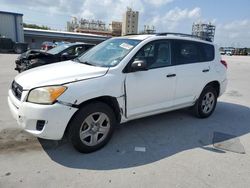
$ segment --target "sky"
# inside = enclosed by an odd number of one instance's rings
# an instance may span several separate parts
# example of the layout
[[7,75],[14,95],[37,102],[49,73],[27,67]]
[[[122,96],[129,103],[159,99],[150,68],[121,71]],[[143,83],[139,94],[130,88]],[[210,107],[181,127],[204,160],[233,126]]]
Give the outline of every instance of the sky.
[[219,46],[250,47],[250,0],[244,0],[174,0],[108,0],[45,0],[0,0],[0,11],[5,11],[16,12],[24,14],[23,19],[25,23],[29,23],[48,26],[54,29],[61,30],[66,30],[66,22],[71,20],[72,16],[88,19],[98,19],[106,22],[106,26],[113,21],[122,21],[122,15],[128,6],[135,10],[139,11],[139,30],[143,30],[144,25],[152,25],[156,28],[156,32],[174,32],[191,33],[193,22],[210,22],[216,26],[215,37],[215,41]]

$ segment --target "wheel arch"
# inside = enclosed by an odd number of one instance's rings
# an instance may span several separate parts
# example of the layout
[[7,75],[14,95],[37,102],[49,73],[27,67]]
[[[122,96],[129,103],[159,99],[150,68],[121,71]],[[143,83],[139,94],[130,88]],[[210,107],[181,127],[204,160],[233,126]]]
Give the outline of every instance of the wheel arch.
[[206,84],[204,88],[203,89],[208,86],[213,86],[211,87],[215,88],[217,94],[217,98],[219,96],[220,92],[220,85],[219,81],[215,80],[213,81],[212,81]]
[[78,105],[78,109],[70,119],[64,133],[64,135],[67,135],[69,127],[69,125],[72,120],[81,108],[88,104],[95,102],[101,102],[106,104],[114,111],[117,122],[120,123],[121,119],[121,110],[118,102],[116,98],[117,97],[107,96],[102,96],[94,98],[84,101]]

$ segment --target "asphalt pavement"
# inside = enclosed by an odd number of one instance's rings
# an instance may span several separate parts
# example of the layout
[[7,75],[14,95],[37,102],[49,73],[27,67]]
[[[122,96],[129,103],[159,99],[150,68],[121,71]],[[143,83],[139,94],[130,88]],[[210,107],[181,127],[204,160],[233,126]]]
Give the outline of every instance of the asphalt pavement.
[[[16,187],[20,188],[35,187],[39,188],[70,187],[127,187],[140,187],[145,188],[160,187],[197,188],[208,187],[233,188],[237,187],[244,188],[250,188],[250,84],[250,57],[232,56],[222,56],[228,63],[228,73],[229,83],[226,93],[219,99],[216,110],[210,118],[204,119],[197,119],[186,109],[136,120],[117,127],[113,137],[106,147],[96,152],[89,154],[81,154],[74,150],[70,144],[65,140],[58,142],[38,139],[20,130],[16,122],[11,116],[7,104],[7,93],[10,84],[17,73],[14,69],[15,54],[0,54],[0,184],[0,188]],[[214,144],[217,135],[226,135],[220,144]],[[239,148],[245,152],[237,152]]]

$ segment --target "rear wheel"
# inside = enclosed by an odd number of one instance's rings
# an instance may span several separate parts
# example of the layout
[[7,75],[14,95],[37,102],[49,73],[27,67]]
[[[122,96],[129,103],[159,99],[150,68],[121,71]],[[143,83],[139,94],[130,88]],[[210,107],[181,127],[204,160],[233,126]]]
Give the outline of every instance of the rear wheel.
[[109,106],[104,103],[98,102],[94,102],[96,103],[91,103],[85,106],[79,110],[72,120],[69,125],[69,138],[73,145],[79,152],[86,153],[92,152],[97,150],[105,146],[110,139],[112,135],[116,121],[116,119],[113,110]]
[[193,107],[193,111],[196,116],[200,118],[206,118],[210,116],[213,112],[216,106],[217,102],[217,95],[218,95],[214,87],[210,86],[206,86],[203,90],[199,98],[196,102],[194,106]]
[[23,50],[22,48],[17,46],[17,47],[14,48],[14,52],[18,54],[20,54],[24,51]]

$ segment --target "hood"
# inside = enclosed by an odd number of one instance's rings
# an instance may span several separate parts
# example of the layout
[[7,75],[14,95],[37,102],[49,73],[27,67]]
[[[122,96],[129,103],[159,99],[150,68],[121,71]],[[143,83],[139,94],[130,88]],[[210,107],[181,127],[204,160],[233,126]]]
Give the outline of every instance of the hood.
[[49,85],[58,85],[63,84],[69,82],[87,79],[98,77],[105,75],[109,68],[105,67],[98,67],[84,64],[72,61],[65,61],[63,62],[46,65],[28,70],[20,74],[15,77],[15,81],[20,85],[22,86],[24,90],[28,90],[37,87]]
[[21,54],[17,59],[19,60],[22,59],[32,59],[44,56],[51,56],[53,55],[40,50],[30,50],[26,52]]

